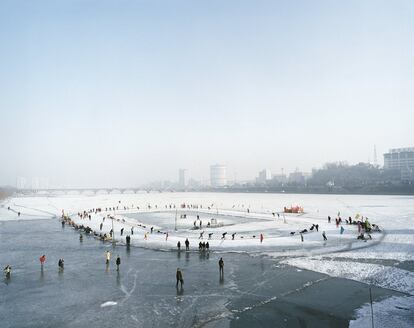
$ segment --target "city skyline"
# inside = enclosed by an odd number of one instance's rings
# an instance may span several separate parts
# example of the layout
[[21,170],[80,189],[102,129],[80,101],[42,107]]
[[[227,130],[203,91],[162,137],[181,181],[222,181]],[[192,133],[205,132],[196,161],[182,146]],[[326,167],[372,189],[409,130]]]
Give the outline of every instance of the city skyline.
[[210,163],[223,163],[229,168],[228,179],[244,180],[255,176],[263,167],[290,172],[296,169],[307,172],[328,162],[343,161],[353,163],[373,161],[373,146],[379,155],[391,148],[413,146],[414,139],[410,124],[414,119],[412,59],[414,55],[414,3],[406,1],[387,2],[369,1],[330,2],[240,1],[178,2],[126,1],[121,4],[108,1],[74,1],[0,2],[0,89],[1,131],[0,146],[3,152],[0,168],[0,185],[14,185],[17,177],[48,177],[52,184],[77,186],[140,185],[159,179],[175,179],[177,168],[186,167],[195,179],[206,180]]

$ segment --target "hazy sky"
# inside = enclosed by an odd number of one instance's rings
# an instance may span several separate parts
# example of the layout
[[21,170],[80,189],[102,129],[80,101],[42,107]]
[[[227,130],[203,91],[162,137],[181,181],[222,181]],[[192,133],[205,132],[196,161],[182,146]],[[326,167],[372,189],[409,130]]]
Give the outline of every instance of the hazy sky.
[[393,147],[414,146],[414,1],[256,1],[196,1],[130,1],[114,0],[8,1],[0,0],[0,184],[15,185],[16,176],[48,177],[52,185],[89,186],[133,186],[153,180],[177,180],[178,167],[188,168],[190,177],[208,179],[210,164],[220,163],[228,165],[229,178],[247,179],[255,176],[259,170],[266,167],[278,174],[283,167],[287,173],[297,168],[306,172],[329,161],[346,160],[350,163],[373,160],[373,146],[377,145],[378,159],[382,164],[382,153]]

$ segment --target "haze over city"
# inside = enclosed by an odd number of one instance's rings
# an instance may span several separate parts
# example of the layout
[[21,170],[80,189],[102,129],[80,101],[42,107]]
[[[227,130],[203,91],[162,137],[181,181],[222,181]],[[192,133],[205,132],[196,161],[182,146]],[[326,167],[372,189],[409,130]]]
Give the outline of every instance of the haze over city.
[[310,1],[207,1],[123,1],[121,7],[117,1],[0,1],[0,119],[2,159],[0,163],[0,185],[15,185],[17,177],[45,177],[55,186],[97,187],[104,186],[135,186],[155,180],[176,180],[178,168],[186,168],[190,177],[201,180],[208,179],[210,164],[226,164],[229,179],[253,179],[262,168],[270,168],[273,172],[301,170],[306,172],[327,162],[344,161],[351,163],[373,161],[373,147],[377,147],[378,161],[382,163],[382,154],[392,148],[413,146],[414,136],[411,130],[414,117],[413,77],[414,39],[414,2],[350,1],[344,2]]

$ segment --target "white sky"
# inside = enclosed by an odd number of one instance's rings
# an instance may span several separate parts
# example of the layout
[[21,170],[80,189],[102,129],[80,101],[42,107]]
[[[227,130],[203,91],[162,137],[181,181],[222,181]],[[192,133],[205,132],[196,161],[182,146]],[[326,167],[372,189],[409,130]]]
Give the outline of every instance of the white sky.
[[412,127],[414,120],[414,2],[409,1],[56,1],[0,1],[0,185],[15,185],[16,177],[47,177],[53,186],[134,186],[154,180],[177,180],[179,167],[187,168],[191,178],[208,179],[210,164],[220,163],[228,165],[229,178],[250,179],[266,166],[276,173],[293,171],[296,167],[306,172],[329,161],[346,160],[350,163],[373,160],[373,148],[376,143],[379,162],[389,148],[414,146]]

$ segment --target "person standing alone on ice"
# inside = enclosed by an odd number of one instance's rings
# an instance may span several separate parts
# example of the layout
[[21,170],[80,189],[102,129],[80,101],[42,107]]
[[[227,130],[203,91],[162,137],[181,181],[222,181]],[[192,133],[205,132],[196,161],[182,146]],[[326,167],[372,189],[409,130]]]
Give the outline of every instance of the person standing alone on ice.
[[260,237],[260,241],[262,244],[264,237],[262,233],[261,232]]
[[220,275],[224,275],[224,262],[222,258],[220,258],[219,263],[219,271]]
[[42,255],[39,259],[41,266],[42,269],[43,267],[43,266],[46,260],[46,256],[44,255]]
[[111,256],[111,253],[108,251],[106,251],[106,264],[109,265]]
[[121,260],[118,254],[116,261],[117,271],[119,271],[120,263],[121,265]]
[[3,270],[7,279],[9,279],[11,275],[11,271],[12,269],[10,265],[7,265]]
[[181,289],[183,287],[183,283],[184,283],[183,279],[183,275],[180,269],[181,268],[177,268],[176,277],[176,286],[178,289],[178,283],[180,282]]

